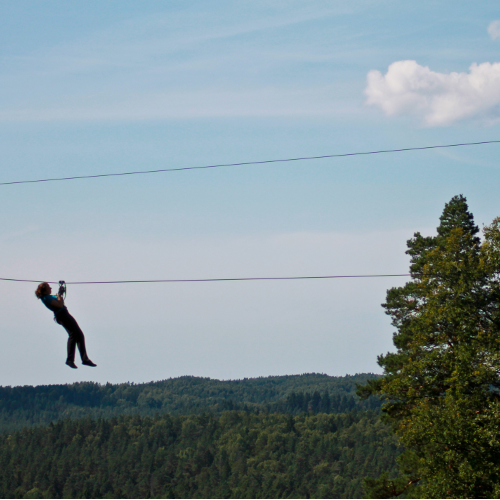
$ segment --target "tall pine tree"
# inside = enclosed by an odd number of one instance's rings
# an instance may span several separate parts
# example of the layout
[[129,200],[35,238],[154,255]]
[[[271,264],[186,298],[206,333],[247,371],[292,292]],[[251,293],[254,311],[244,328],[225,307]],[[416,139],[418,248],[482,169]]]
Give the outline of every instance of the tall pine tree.
[[406,450],[401,459],[400,477],[392,481],[386,476],[366,482],[367,494],[386,498],[402,494],[432,497],[460,497],[486,498],[500,496],[500,218],[485,229],[483,243],[477,236],[478,230],[463,196],[455,196],[445,207],[435,237],[423,237],[419,232],[409,241],[407,253],[411,256],[411,279],[404,287],[389,289],[384,307],[396,329],[393,340],[397,351],[378,357],[378,363],[384,370],[384,376],[358,389],[358,394],[365,397],[375,393],[386,400],[383,410],[385,416],[392,424]]

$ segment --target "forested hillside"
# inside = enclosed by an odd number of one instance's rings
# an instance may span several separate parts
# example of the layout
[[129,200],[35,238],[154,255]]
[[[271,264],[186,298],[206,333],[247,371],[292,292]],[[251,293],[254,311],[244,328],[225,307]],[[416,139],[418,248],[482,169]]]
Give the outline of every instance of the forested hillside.
[[350,498],[363,496],[363,478],[396,470],[395,460],[400,452],[396,439],[379,419],[380,401],[375,397],[362,402],[355,393],[357,385],[377,376],[368,374],[340,377],[317,374],[224,381],[193,377],[183,377],[144,384],[112,384],[80,383],[68,385],[9,387],[0,387],[0,484],[0,498],[83,498],[166,497],[174,498],[271,497],[326,497]]
[[0,431],[10,431],[33,425],[45,425],[63,418],[79,419],[86,416],[107,418],[125,414],[151,416],[158,414],[185,415],[199,414],[209,411],[217,414],[229,410],[240,410],[250,412],[276,412],[298,415],[304,412],[317,413],[338,413],[356,410],[379,409],[380,403],[376,397],[362,402],[355,393],[357,384],[364,384],[370,378],[377,377],[372,374],[363,374],[341,377],[335,377],[319,374],[307,374],[294,376],[264,377],[252,379],[222,381],[196,377],[184,377],[143,384],[114,384],[80,383],[68,385],[9,387],[0,387]]
[[395,458],[399,452],[394,435],[380,422],[378,411],[360,411],[347,414],[289,415],[229,411],[220,415],[166,416],[154,418],[135,416],[123,416],[106,419],[63,420],[45,427],[29,428],[0,436],[0,498],[11,498],[250,498],[360,498],[363,494],[362,477],[377,476],[383,471],[395,471]]

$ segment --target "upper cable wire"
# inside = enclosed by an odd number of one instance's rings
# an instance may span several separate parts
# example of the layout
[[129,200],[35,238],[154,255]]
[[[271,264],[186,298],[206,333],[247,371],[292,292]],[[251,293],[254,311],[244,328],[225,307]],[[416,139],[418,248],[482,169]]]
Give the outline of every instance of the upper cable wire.
[[[254,277],[232,278],[215,278],[193,279],[168,279],[146,280],[128,280],[106,281],[84,281],[66,282],[67,285],[100,284],[116,284],[139,283],[171,283],[194,282],[207,282],[230,281],[251,281],[274,280],[298,280],[321,279],[359,278],[403,277],[411,276],[409,274],[368,274],[364,275],[334,275],[312,276],[271,277]],[[45,280],[34,280],[7,278],[0,278],[1,281],[40,283]],[[59,281],[45,281],[50,284],[59,284]]]
[[441,145],[384,150],[338,154],[282,159],[244,162],[224,164],[218,164],[202,166],[185,167],[140,171],[87,175],[29,180],[5,182],[1,182],[0,186],[19,184],[35,183],[59,181],[64,181],[85,179],[148,174],[178,171],[216,168],[237,166],[254,165],[272,163],[299,161],[334,158],[364,155],[368,155],[433,149],[490,144],[495,143],[500,143],[500,140],[487,141]]

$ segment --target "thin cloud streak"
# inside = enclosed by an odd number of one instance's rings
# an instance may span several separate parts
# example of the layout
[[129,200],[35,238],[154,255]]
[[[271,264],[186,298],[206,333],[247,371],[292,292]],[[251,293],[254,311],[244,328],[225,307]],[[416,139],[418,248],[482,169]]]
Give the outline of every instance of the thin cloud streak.
[[[160,16],[150,16],[119,23],[74,42],[42,49],[26,54],[8,54],[2,58],[3,68],[0,72],[0,84],[2,88],[0,122],[150,120],[207,117],[333,116],[356,113],[355,108],[343,94],[347,92],[344,81],[331,84],[320,65],[329,65],[340,56],[326,49],[319,40],[304,44],[284,33],[291,26],[336,16],[352,14],[357,10],[350,7],[332,7],[326,3],[305,4],[294,1],[284,10],[282,5],[239,2],[237,6],[228,5],[224,16],[202,11],[203,5]],[[318,72],[303,71],[306,64]],[[332,31],[341,30],[332,23]],[[352,59],[347,53],[342,59]],[[268,35],[272,37],[271,50]]]
[[78,101],[67,107],[13,109],[0,112],[0,122],[41,122],[74,121],[115,121],[120,120],[131,121],[154,120],[189,119],[212,117],[244,117],[343,116],[347,117],[359,114],[360,110],[356,103],[339,103],[332,100],[333,88],[287,89],[270,87],[252,90],[200,90],[158,93],[154,95],[122,97],[115,102],[102,105],[94,103],[84,106]]
[[[110,28],[93,34],[75,43],[57,46],[49,50],[39,51],[31,54],[3,57],[3,62],[26,67],[30,70],[37,66],[43,71],[52,71],[57,74],[77,72],[87,70],[93,66],[97,69],[107,66],[121,66],[129,68],[138,65],[143,66],[150,58],[165,57],[181,52],[186,56],[186,52],[214,41],[226,40],[241,36],[303,23],[341,14],[351,13],[352,9],[325,8],[321,9],[299,5],[298,9],[291,6],[285,11],[278,9],[275,14],[270,14],[264,17],[259,9],[255,8],[249,14],[249,19],[228,24],[223,21],[231,17],[228,13],[225,17],[215,16],[209,12],[185,10],[176,15],[160,16],[150,16],[121,23]],[[244,17],[239,13],[236,18]]]

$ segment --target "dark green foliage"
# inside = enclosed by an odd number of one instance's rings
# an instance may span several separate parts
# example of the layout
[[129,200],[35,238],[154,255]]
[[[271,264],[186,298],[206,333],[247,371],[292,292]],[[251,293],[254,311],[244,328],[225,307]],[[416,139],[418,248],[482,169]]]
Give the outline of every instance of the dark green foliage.
[[101,419],[63,420],[45,427],[29,428],[0,436],[0,498],[166,498],[360,498],[363,493],[362,476],[377,476],[384,470],[393,471],[397,454],[396,439],[380,421],[376,410],[332,415],[321,414],[300,416],[230,411],[220,415],[166,416],[154,418],[135,416],[120,416],[107,420]]
[[116,415],[129,414],[148,416],[168,413],[174,415],[200,414],[207,411],[218,413],[229,410],[278,412],[296,414],[307,412],[339,413],[354,410],[377,409],[381,406],[377,397],[363,402],[355,394],[356,384],[363,383],[375,375],[365,374],[342,377],[334,377],[318,374],[307,374],[294,376],[266,377],[229,381],[222,381],[196,377],[183,377],[144,384],[100,385],[96,383],[80,383],[69,385],[10,387],[0,387],[0,433],[33,425],[47,424],[63,418],[80,418],[87,416],[109,418]]
[[[479,231],[478,227],[475,225],[473,215],[469,212],[467,203],[465,198],[463,195],[459,195],[452,198],[449,203],[446,204],[440,219],[440,224],[437,230],[439,237],[444,238],[449,237],[454,229],[461,228],[464,233],[474,237]],[[479,238],[472,238],[472,242],[479,243]]]

